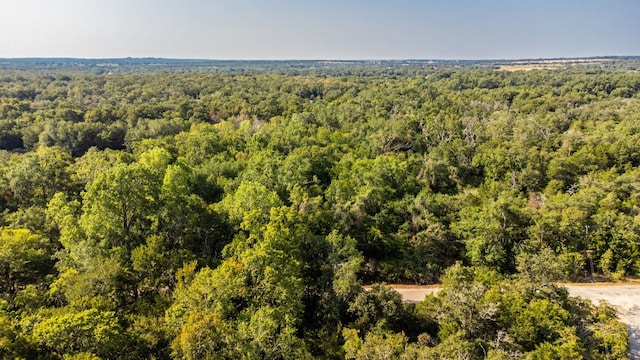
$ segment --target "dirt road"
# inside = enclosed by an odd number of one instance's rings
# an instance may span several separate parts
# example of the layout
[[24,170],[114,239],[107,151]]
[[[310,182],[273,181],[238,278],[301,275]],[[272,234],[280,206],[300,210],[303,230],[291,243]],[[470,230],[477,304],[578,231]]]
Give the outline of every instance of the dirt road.
[[[629,359],[640,359],[640,285],[627,285],[605,284],[598,283],[594,284],[563,284],[568,290],[571,296],[578,296],[590,299],[594,302],[605,301],[617,309],[621,321],[628,325],[631,351],[629,355]],[[402,295],[404,300],[408,302],[417,302],[422,301],[427,294],[436,292],[440,289],[436,286],[421,287],[417,286],[391,286],[395,289]]]

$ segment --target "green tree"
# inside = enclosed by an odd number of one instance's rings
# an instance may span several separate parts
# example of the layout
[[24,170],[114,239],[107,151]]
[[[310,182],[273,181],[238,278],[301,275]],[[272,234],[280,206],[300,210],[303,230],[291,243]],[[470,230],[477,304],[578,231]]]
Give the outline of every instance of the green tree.
[[[175,353],[180,356],[190,349],[201,346],[213,346],[202,351],[213,351],[221,345],[230,346],[230,340],[209,342],[211,338],[197,338],[190,335],[199,322],[202,316],[209,314],[222,320],[219,330],[212,329],[207,331],[230,333],[223,328],[229,327],[247,347],[249,358],[269,358],[306,357],[308,353],[305,342],[297,336],[304,307],[302,300],[304,288],[300,275],[299,246],[306,234],[301,230],[287,226],[295,213],[286,208],[273,208],[269,222],[263,229],[251,234],[247,244],[236,244],[241,240],[237,239],[225,249],[228,258],[214,270],[206,268],[200,270],[191,283],[177,289],[175,302],[167,311],[167,323],[177,329],[176,339],[186,338],[195,341],[205,340],[204,344],[175,340],[173,344]],[[229,347],[219,352],[223,354],[238,354],[238,350]],[[218,322],[206,322],[210,327]]]
[[16,200],[19,204],[28,206],[32,205],[45,206],[52,196],[57,192],[66,190],[69,185],[69,175],[66,168],[71,164],[71,158],[69,154],[59,148],[51,147],[39,147],[34,151],[26,154],[20,157],[7,175],[9,182],[9,186]]
[[256,230],[269,219],[270,209],[283,205],[277,194],[258,182],[248,182],[246,181],[241,183],[237,190],[232,194],[225,197],[219,204],[220,208],[228,213],[231,223],[236,224],[246,230]]
[[525,230],[529,224],[530,220],[524,200],[512,192],[501,192],[497,197],[488,200],[480,206],[467,206],[460,211],[460,220],[455,225],[454,231],[466,242],[467,255],[472,264],[480,266],[489,266],[502,271],[511,272],[515,269],[515,256],[517,246],[529,238]]
[[355,329],[343,329],[343,336],[345,339],[345,359],[363,360],[386,359],[399,359],[406,349],[408,339],[402,334],[385,333],[381,334],[373,332],[368,332],[365,337],[364,342],[359,338]]
[[33,340],[44,349],[61,354],[72,354],[82,352],[92,353],[101,357],[126,356],[126,337],[114,313],[109,311],[105,312],[93,309],[76,312],[70,312],[60,311],[35,324],[33,328]]
[[123,246],[129,250],[143,241],[149,228],[152,215],[159,205],[159,196],[162,180],[170,160],[170,155],[165,150],[155,149],[143,154],[139,161],[129,165],[123,164],[117,165],[96,177],[94,181],[89,184],[86,191],[83,195],[83,212],[79,223],[87,237],[96,243],[100,248],[107,249],[112,247]]
[[51,259],[52,253],[52,246],[47,240],[38,235],[32,234],[29,230],[23,229],[12,229],[0,228],[0,293],[6,296],[13,296],[22,287],[28,284],[37,283],[43,280],[43,277],[51,273],[53,269],[53,263]]

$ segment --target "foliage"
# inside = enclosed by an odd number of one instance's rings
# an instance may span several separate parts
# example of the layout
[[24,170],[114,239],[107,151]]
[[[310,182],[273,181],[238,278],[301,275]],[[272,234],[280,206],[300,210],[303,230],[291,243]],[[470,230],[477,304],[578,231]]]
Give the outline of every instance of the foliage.
[[[89,59],[76,69],[65,60],[46,68],[31,60],[10,60],[0,68],[0,358],[226,358],[271,359],[294,358],[588,358],[625,357],[626,334],[610,308],[572,299],[552,282],[558,280],[582,281],[598,273],[612,279],[640,275],[640,125],[640,81],[635,60],[580,64],[562,68],[507,72],[491,67],[492,63],[396,62],[335,64],[312,61],[230,63],[217,61],[182,64],[160,60],[153,71],[145,60],[128,59],[109,74]],[[402,303],[399,295],[377,282],[435,283],[441,281],[443,290],[417,306]]]
[[53,262],[51,261],[52,249],[50,245],[46,239],[25,229],[14,229],[0,228],[0,293],[3,297],[16,295],[17,290],[28,284],[38,284],[42,282],[42,277],[48,274],[52,271]]

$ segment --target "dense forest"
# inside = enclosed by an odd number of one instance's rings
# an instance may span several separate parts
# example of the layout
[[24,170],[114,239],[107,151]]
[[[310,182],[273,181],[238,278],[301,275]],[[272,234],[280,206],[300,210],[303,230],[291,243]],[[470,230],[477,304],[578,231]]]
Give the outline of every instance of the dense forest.
[[[128,71],[103,71],[105,67],[66,63],[59,68],[26,62],[0,67],[0,357],[8,359],[171,359],[481,359],[615,359],[627,357],[627,334],[612,308],[572,297],[553,282],[640,277],[640,75],[631,59],[607,63],[574,64],[523,71],[504,71],[494,64],[362,63],[314,67],[306,63],[233,65],[167,64],[154,69],[137,64]],[[418,304],[403,304],[399,294],[379,283],[442,284],[442,290]]]

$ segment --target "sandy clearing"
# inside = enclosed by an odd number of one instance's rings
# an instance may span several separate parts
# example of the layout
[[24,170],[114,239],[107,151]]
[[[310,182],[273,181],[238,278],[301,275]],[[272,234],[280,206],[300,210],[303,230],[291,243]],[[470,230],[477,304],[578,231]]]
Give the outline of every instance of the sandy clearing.
[[[631,285],[599,284],[561,284],[568,289],[571,296],[587,298],[596,303],[601,301],[605,301],[617,309],[620,320],[628,326],[630,338],[630,359],[640,359],[640,285]],[[402,295],[404,301],[411,302],[419,302],[423,300],[426,295],[439,291],[438,286],[430,286],[422,287],[418,286],[394,285],[389,285]]]
[[588,285],[565,285],[569,291],[571,296],[578,296],[590,299],[595,303],[605,301],[617,309],[620,320],[628,325],[630,340],[630,350],[629,359],[640,359],[640,286],[636,285],[602,286],[598,284],[590,284]]

